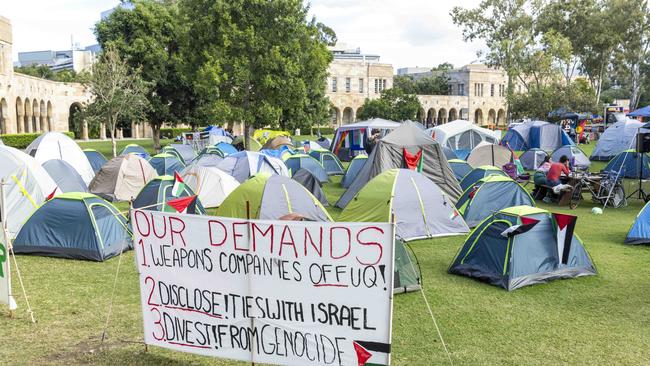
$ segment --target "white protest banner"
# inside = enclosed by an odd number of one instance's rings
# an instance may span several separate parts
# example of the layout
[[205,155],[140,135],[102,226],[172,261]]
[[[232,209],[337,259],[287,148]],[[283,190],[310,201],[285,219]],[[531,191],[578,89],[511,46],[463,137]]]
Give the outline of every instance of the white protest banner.
[[393,225],[386,223],[336,223],[248,220],[134,210],[132,216],[137,265],[139,269],[145,343],[181,351],[258,363],[289,365],[388,365],[390,361],[393,267]]
[[0,302],[8,305],[9,309],[13,310],[17,309],[17,305],[11,291],[11,281],[9,261],[10,260],[9,243],[9,234],[7,226],[5,197],[4,192],[4,181],[0,181]]

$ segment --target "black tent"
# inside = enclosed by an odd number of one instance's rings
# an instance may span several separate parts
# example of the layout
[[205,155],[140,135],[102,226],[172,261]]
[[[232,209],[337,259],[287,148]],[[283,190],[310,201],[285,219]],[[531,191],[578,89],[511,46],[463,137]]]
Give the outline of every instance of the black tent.
[[314,195],[321,203],[325,207],[330,206],[326,198],[325,194],[322,189],[321,184],[318,180],[312,173],[305,169],[302,168],[295,172],[292,178],[302,185]]

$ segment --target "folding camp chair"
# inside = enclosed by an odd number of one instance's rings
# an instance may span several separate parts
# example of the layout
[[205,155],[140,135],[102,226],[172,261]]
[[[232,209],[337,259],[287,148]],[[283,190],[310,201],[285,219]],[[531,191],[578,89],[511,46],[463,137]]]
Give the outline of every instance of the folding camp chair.
[[530,181],[530,174],[527,173],[519,175],[517,171],[517,166],[513,163],[511,162],[504,165],[503,164],[502,170],[511,178],[524,186],[526,186]]

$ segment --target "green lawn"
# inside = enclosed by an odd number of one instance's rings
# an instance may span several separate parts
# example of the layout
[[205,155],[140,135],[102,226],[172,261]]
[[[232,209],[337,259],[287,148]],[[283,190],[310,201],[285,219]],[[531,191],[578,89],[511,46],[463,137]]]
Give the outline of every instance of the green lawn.
[[[446,270],[463,241],[459,236],[411,243],[423,272],[425,294],[431,304],[456,365],[635,365],[650,364],[650,322],[647,315],[650,305],[650,247],[622,245],[623,240],[642,203],[635,200],[623,209],[608,209],[598,217],[589,213],[594,204],[587,200],[575,211],[541,204],[545,208],[579,215],[577,231],[598,268],[598,276],[560,281],[523,288],[510,293],[502,289],[462,277],[447,274]],[[12,320],[3,309],[0,315],[0,362],[4,364],[130,364],[157,365],[161,364],[228,365],[237,363],[169,351],[154,347],[145,348],[142,344],[142,327],[138,282],[133,251],[122,256],[122,264],[108,337],[103,346],[99,343],[113,284],[113,278],[119,258],[100,263],[25,256],[17,257],[38,324],[29,323],[23,298],[17,297],[20,308]],[[448,363],[420,293],[398,294],[395,298],[393,329],[393,365],[435,365]],[[329,201],[334,203],[342,192],[337,179],[325,187]],[[20,287],[14,275],[14,291],[20,296]],[[330,209],[333,216],[338,216],[339,210]],[[97,148],[100,143],[82,144]],[[625,188],[632,189],[631,181]]]

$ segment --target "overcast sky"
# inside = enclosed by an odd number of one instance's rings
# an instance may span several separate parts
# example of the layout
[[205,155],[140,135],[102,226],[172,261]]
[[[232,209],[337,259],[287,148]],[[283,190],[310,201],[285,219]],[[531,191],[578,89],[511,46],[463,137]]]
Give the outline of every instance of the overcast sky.
[[[458,67],[474,61],[480,45],[463,43],[460,30],[450,21],[449,12],[454,5],[469,7],[476,6],[480,0],[433,1],[429,0],[311,0],[311,13],[320,21],[334,29],[340,42],[345,43],[352,48],[360,47],[363,53],[380,54],[382,62],[392,63],[395,68],[410,66],[431,67],[447,61]],[[100,13],[118,4],[119,0],[0,0],[3,4],[0,8],[0,15],[10,18],[13,26],[14,60],[17,60],[17,53],[24,51],[70,49],[72,39],[82,47],[96,43],[92,30],[93,25],[100,19]]]

